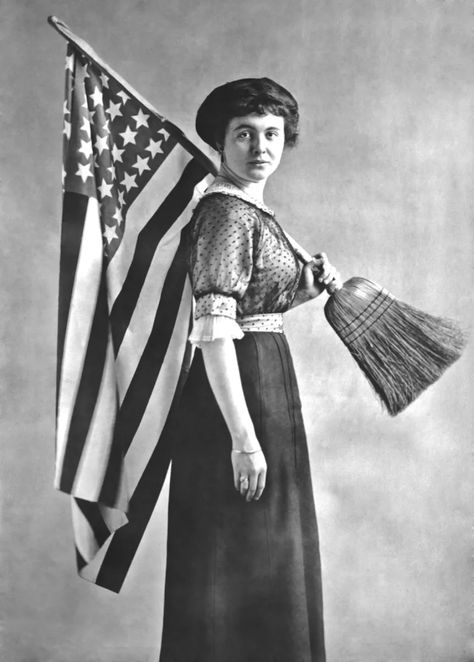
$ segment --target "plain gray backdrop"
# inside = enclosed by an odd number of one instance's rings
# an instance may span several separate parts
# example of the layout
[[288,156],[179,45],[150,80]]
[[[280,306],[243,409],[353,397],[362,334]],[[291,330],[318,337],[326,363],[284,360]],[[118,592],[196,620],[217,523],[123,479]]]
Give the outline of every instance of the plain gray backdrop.
[[[2,124],[1,320],[2,494],[2,662],[157,662],[161,629],[167,495],[163,497],[119,597],[76,578],[68,498],[52,490],[58,261],[61,205],[61,145],[65,42],[45,21],[54,13],[97,50],[106,61],[208,153],[194,132],[194,114],[199,103],[214,86],[242,76],[270,76],[290,88],[301,104],[301,140],[269,184],[266,201],[277,210],[279,220],[309,251],[325,250],[344,276],[364,275],[383,284],[400,298],[426,310],[471,324],[473,297],[473,3],[465,0],[4,0],[0,3]],[[473,573],[471,563],[473,390],[471,381],[472,349],[409,409],[394,420],[385,415],[356,366],[323,317],[324,297],[286,315],[286,325],[301,389],[321,533],[328,662],[466,662],[474,659],[472,636]]]

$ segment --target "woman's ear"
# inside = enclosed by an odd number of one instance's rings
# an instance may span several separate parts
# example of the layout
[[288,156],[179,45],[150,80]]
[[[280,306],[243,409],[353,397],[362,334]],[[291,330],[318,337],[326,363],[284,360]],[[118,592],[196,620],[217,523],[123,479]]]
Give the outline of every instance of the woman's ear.
[[222,144],[218,143],[216,143],[216,147],[217,151],[221,158],[222,162],[226,161],[225,160],[224,155],[224,148]]

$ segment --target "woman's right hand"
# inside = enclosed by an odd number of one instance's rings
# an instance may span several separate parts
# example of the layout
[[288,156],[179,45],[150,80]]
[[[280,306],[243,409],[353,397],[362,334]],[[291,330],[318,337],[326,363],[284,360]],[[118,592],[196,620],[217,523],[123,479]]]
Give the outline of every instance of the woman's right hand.
[[319,253],[313,256],[312,260],[306,263],[302,269],[299,285],[291,307],[295,307],[312,299],[320,295],[326,289],[329,294],[331,294],[342,286],[342,281],[340,276],[336,269],[329,261],[325,253]]
[[340,275],[333,265],[329,261],[325,253],[319,253],[314,256],[312,261],[306,266],[310,266],[313,271],[314,275],[318,282],[322,284],[327,290],[330,295],[342,287],[342,280]]
[[262,495],[266,482],[267,466],[264,454],[261,449],[254,452],[244,452],[234,449],[231,454],[235,489],[245,498],[247,502],[254,500],[258,501]]

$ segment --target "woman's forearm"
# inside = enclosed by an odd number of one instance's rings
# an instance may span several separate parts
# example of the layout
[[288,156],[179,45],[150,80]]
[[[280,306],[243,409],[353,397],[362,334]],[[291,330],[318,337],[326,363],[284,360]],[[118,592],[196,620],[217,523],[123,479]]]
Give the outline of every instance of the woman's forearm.
[[232,438],[233,448],[240,450],[254,450],[260,447],[256,437],[253,423],[250,416],[243,391],[239,368],[233,339],[227,338],[202,343],[202,352],[207,375],[216,400],[219,406]]

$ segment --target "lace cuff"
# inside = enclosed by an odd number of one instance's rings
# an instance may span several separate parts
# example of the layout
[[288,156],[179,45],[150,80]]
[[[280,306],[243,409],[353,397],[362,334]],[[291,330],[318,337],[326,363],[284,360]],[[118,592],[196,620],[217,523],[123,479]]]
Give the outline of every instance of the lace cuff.
[[203,342],[210,342],[219,339],[227,338],[236,339],[242,338],[244,334],[237,322],[229,317],[217,315],[205,315],[194,321],[192,331],[189,337],[189,341],[200,348]]
[[209,293],[199,297],[196,302],[195,315],[195,320],[207,315],[224,316],[235,320],[237,304],[236,299],[228,295],[217,293]]

